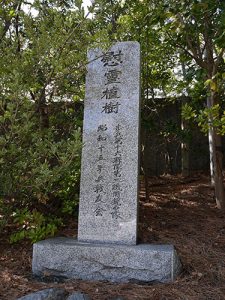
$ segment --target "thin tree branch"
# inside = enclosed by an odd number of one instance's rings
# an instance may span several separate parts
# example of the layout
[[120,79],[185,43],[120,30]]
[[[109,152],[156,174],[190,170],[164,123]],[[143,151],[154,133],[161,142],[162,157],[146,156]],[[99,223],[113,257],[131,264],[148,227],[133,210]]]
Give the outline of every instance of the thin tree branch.
[[[8,31],[12,23],[12,19],[15,17],[12,16],[11,18],[7,20],[6,18],[5,23],[5,24],[2,35],[1,36],[0,43],[2,42]],[[18,9],[19,6],[20,8],[21,2],[23,0],[16,0],[12,8],[15,11],[19,10]]]
[[[186,29],[186,41],[187,45],[190,50],[189,52],[188,50],[189,55],[195,60],[200,67],[205,68],[208,66],[205,63],[201,54],[200,45],[197,45],[197,48],[195,47],[193,43],[193,38],[187,33],[189,32],[187,26],[187,24],[185,23],[183,18],[181,14],[179,13],[178,12],[177,16],[179,19],[181,23]],[[191,50],[191,54],[190,52]]]
[[[83,20],[74,27],[64,41],[61,45],[55,52],[53,59],[59,60],[65,47],[65,46],[75,31],[75,30],[79,28],[87,18],[89,16],[90,12],[90,10],[85,16]],[[52,79],[53,75],[55,71],[55,67],[54,65],[40,93],[39,100],[38,99],[39,104],[40,104],[42,97],[43,99],[43,95],[45,92],[46,88],[50,83]],[[94,3],[93,8],[95,5]]]

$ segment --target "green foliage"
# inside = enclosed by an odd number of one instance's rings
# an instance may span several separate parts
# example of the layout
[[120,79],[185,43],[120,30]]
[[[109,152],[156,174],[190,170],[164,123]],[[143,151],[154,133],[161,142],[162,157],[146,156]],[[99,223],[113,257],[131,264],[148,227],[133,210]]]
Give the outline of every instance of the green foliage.
[[[210,126],[214,127],[218,131],[219,131],[218,128],[219,128],[221,123],[220,120],[220,107],[218,104],[200,111],[197,118],[198,124],[203,132],[206,133],[208,132]],[[210,123],[209,121],[210,119]]]
[[32,244],[40,240],[45,238],[47,236],[53,236],[56,232],[59,225],[63,225],[61,219],[57,218],[52,218],[46,217],[38,211],[34,210],[31,212],[26,209],[21,209],[23,210],[16,210],[13,215],[14,222],[18,224],[16,225],[21,229],[14,233],[10,235],[10,241],[11,243],[15,243],[25,238],[31,240]]
[[[28,102],[24,101],[18,110],[16,118],[12,118],[11,107],[9,109],[0,120],[0,127],[3,133],[0,140],[0,175],[2,179],[0,185],[0,194],[2,199],[0,207],[0,214],[5,217],[1,218],[2,229],[12,217],[16,222],[18,226],[16,231],[12,236],[10,240],[14,242],[23,238],[28,238],[33,242],[55,232],[60,222],[54,222],[60,217],[66,215],[75,213],[78,202],[78,193],[80,170],[81,136],[79,127],[77,127],[73,119],[73,129],[68,127],[61,131],[50,123],[50,127],[43,130],[37,129],[37,119],[29,115],[28,111],[32,112],[33,104]],[[64,128],[67,120],[67,114],[61,111],[61,117],[64,121]],[[52,124],[56,125],[57,120],[51,115]],[[29,226],[24,227],[24,222],[28,222]]]
[[215,128],[217,133],[221,135],[225,135],[225,113],[221,108],[219,104],[216,104],[210,107],[206,107],[202,109],[197,110],[192,107],[191,105],[186,103],[182,108],[182,114],[183,118],[187,120],[191,120],[197,122],[198,125],[203,133],[207,134],[209,130],[210,126],[211,127]]
[[[225,33],[225,1],[157,0],[131,0],[117,1],[95,0],[88,10],[93,13],[92,20],[86,17],[81,1],[58,0],[12,1],[3,1],[0,10],[0,185],[0,230],[6,228],[8,223],[13,221],[17,230],[11,237],[12,242],[25,238],[35,241],[55,232],[65,215],[76,213],[79,190],[82,114],[82,100],[84,96],[84,83],[86,62],[86,52],[89,47],[98,47],[100,43],[102,48],[106,49],[116,40],[136,40],[140,42],[142,54],[142,97],[143,111],[149,111],[148,115],[142,115],[142,123],[147,131],[157,131],[166,142],[189,141],[189,129],[182,130],[170,119],[163,124],[155,121],[163,107],[163,103],[158,103],[157,98],[174,99],[184,94],[189,96],[189,102],[183,105],[182,115],[186,120],[195,121],[205,133],[212,126],[216,127],[218,133],[225,134],[225,115],[223,108],[225,77],[224,51]],[[206,108],[203,104],[207,97],[216,95],[218,100]]]
[[67,218],[68,214],[75,215],[77,211],[79,188],[81,143],[82,113],[82,100],[84,96],[84,83],[87,49],[93,42],[97,45],[96,38],[101,32],[86,18],[80,1],[44,1],[40,0],[28,2],[23,1],[7,1],[2,4],[0,10],[0,178],[0,230],[7,230],[10,223],[14,222],[11,241],[15,242],[23,238],[28,238],[33,242],[55,233],[58,227]]
[[190,104],[186,103],[182,106],[182,117],[186,119],[187,120],[194,119],[196,116],[196,110],[194,109],[193,108]]

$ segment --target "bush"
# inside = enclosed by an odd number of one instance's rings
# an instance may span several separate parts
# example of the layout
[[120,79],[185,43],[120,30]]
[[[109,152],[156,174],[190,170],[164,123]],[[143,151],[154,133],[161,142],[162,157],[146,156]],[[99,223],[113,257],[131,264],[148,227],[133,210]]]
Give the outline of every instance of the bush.
[[[6,106],[2,104],[2,108],[0,118],[0,176],[1,180],[0,185],[0,230],[4,230],[10,222],[15,222],[17,230],[11,236],[11,242],[15,242],[23,238],[27,238],[34,242],[56,232],[58,226],[62,224],[65,215],[74,214],[78,203],[80,168],[81,140],[81,132],[80,125],[81,121],[74,108],[68,110],[63,109],[55,114],[54,109],[49,111],[49,127],[40,129],[38,116],[35,112],[34,104],[26,99],[22,102],[18,103],[10,103]],[[65,126],[63,127],[56,121],[60,114],[59,120]]]

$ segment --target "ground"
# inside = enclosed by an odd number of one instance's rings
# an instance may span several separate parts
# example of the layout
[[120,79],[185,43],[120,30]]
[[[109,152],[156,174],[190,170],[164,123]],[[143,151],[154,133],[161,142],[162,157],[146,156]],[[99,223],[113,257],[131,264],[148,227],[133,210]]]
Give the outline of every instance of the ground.
[[[13,300],[34,291],[51,287],[64,287],[70,292],[78,290],[88,294],[94,300],[107,300],[116,296],[121,296],[128,300],[138,299],[143,300],[175,300],[179,299],[186,300],[192,299],[199,300],[214,300],[225,299],[225,215],[215,207],[214,190],[210,187],[208,175],[196,174],[186,179],[179,176],[163,176],[159,178],[149,178],[149,199],[146,199],[144,185],[141,183],[140,198],[140,207],[139,240],[142,242],[170,244],[174,244],[183,264],[183,272],[175,282],[167,284],[142,285],[138,284],[114,284],[106,282],[90,282],[75,280],[58,283],[50,282],[46,283],[38,281],[32,277],[31,269],[32,247],[27,241],[16,245],[9,245],[5,237],[2,237],[0,244],[0,300]],[[71,225],[60,233],[72,237],[77,228],[77,222],[70,222]]]

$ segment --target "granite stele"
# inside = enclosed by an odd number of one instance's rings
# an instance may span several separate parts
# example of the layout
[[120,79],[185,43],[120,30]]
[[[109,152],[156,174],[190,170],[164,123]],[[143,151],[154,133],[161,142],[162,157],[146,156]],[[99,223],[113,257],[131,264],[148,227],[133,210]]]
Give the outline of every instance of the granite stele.
[[83,143],[79,216],[78,224],[78,240],[70,238],[56,238],[43,241],[34,244],[33,253],[33,272],[38,275],[50,274],[54,276],[60,276],[88,280],[107,280],[115,282],[150,282],[154,281],[165,282],[172,281],[180,271],[181,265],[173,245],[163,245],[137,244],[138,196],[139,121],[140,101],[140,45],[136,42],[120,42],[115,44],[107,51],[93,49],[88,52],[88,70],[86,80],[86,91],[84,115]]

